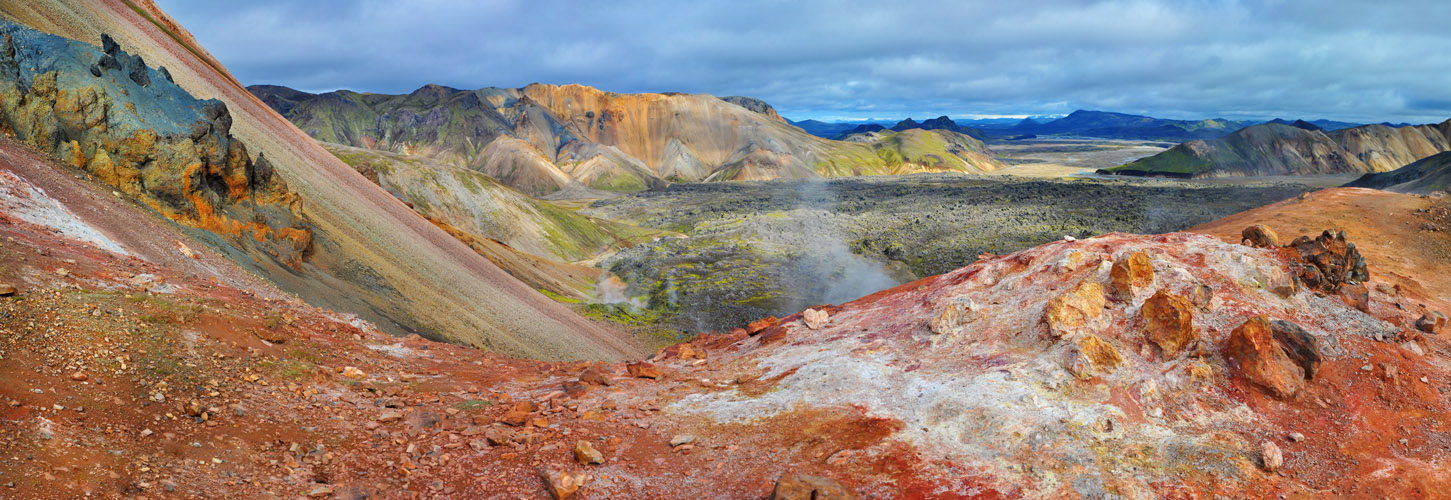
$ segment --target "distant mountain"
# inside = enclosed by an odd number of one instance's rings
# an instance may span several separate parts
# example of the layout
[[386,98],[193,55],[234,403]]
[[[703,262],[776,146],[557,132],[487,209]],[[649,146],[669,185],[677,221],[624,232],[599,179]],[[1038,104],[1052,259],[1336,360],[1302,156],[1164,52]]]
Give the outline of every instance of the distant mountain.
[[843,137],[845,141],[870,145],[874,152],[890,166],[904,171],[923,170],[945,170],[986,172],[996,168],[996,162],[992,161],[991,153],[983,142],[968,135],[946,129],[928,129],[916,127],[895,131],[875,125],[863,125],[863,129],[876,128]]
[[936,130],[946,130],[970,136],[980,140],[986,138],[986,134],[982,130],[971,127],[962,126],[945,115],[919,123],[909,117],[901,121],[892,127],[891,130],[900,132],[911,129]]
[[[1298,119],[1293,122],[1285,119],[1277,118],[1265,123],[1275,123],[1294,126],[1302,128],[1331,131],[1361,126],[1364,124],[1337,121],[1320,119],[1307,121],[1302,119]],[[1407,126],[1406,124],[1400,125],[1385,125],[1394,127]],[[1314,128],[1307,128],[1309,126]]]
[[1394,128],[1381,125],[1369,125],[1326,132],[1317,128],[1307,128],[1277,123],[1269,123],[1247,127],[1222,138],[1191,141],[1174,147],[1162,153],[1102,172],[1120,174],[1183,177],[1210,177],[1288,175],[1316,175],[1346,173],[1385,172],[1437,153],[1451,150],[1451,120],[1438,124]]
[[430,84],[404,96],[340,91],[312,94],[275,86],[252,86],[249,90],[318,141],[424,156],[449,164],[478,171],[534,196],[550,194],[573,184],[606,191],[634,192],[663,186],[670,182],[799,178],[821,175],[870,175],[897,171],[864,145],[824,140],[789,124],[766,102],[746,97],[717,98],[702,94],[615,94],[580,85],[531,85],[520,89],[487,88],[466,91]]
[[788,123],[798,127],[810,134],[824,138],[836,138],[857,128],[865,125],[859,122],[827,122],[811,119],[797,122],[787,119]]
[[1423,194],[1451,189],[1451,152],[1444,152],[1427,157],[1395,170],[1387,172],[1369,173],[1346,185],[1346,187],[1364,187],[1404,193]]
[[1144,116],[1110,112],[1078,110],[1060,119],[1042,123],[1029,119],[1025,119],[1009,130],[1014,133],[1044,135],[1066,135],[1112,139],[1143,140],[1158,140],[1176,142],[1220,137],[1255,122],[1214,119],[1191,121],[1162,119]]

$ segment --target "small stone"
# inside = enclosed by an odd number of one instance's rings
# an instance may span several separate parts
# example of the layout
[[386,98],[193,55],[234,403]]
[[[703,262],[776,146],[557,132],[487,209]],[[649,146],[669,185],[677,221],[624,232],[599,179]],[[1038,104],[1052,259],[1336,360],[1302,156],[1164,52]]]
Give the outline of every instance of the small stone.
[[670,440],[670,446],[674,447],[692,443],[696,441],[696,437],[689,434],[674,435]]
[[71,374],[70,377],[71,380],[80,382],[85,381],[89,378],[85,373],[78,371]]
[[589,480],[589,476],[582,472],[570,471],[558,465],[550,465],[540,470],[540,476],[544,481],[549,492],[557,500],[563,500],[569,498],[581,488]]
[[140,436],[144,438],[149,436],[153,434],[154,433],[152,430],[148,429],[144,429],[144,430],[140,432]]
[[1262,464],[1265,470],[1269,472],[1274,472],[1283,466],[1283,456],[1279,447],[1270,441],[1265,441],[1262,446]]
[[486,441],[482,440],[473,440],[468,443],[469,447],[476,451],[483,451],[487,449],[489,445]]
[[837,480],[821,477],[795,473],[782,474],[773,488],[770,500],[854,500],[858,498],[856,493]]
[[351,379],[357,379],[361,378],[366,377],[366,374],[361,370],[355,367],[347,366],[342,370],[342,376]]
[[815,330],[819,329],[827,324],[829,320],[829,313],[823,310],[810,309],[806,309],[802,314],[804,322],[809,329]]
[[401,420],[403,417],[401,413],[396,411],[389,411],[382,413],[378,418],[377,416],[377,421],[382,422],[392,422]]
[[334,490],[331,486],[325,485],[318,485],[312,489],[307,493],[307,497],[312,498],[319,498],[333,496]]
[[1191,292],[1189,299],[1196,307],[1203,308],[1208,308],[1211,304],[1213,299],[1214,293],[1212,288],[1205,284],[1197,284]]
[[1292,432],[1288,435],[1288,439],[1293,442],[1303,442],[1306,438],[1302,433],[1296,432]]
[[0,297],[11,296],[17,295],[18,291],[16,287],[8,284],[0,284]]
[[574,449],[574,456],[577,462],[582,465],[588,465],[603,464],[605,460],[602,454],[588,442],[583,440],[578,440]]

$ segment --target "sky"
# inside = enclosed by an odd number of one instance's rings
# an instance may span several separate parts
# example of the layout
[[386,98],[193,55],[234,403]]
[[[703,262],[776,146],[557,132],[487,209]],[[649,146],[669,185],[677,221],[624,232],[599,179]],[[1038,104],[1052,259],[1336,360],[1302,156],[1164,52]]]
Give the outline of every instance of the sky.
[[770,102],[786,118],[832,120],[1045,115],[1092,109],[1175,118],[1323,118],[1362,122],[1440,123],[1451,115],[1451,2],[1380,0],[1257,1],[1199,0],[1074,1],[601,0],[443,0],[156,0],[244,83],[283,85],[310,92],[346,89],[363,92],[406,93],[430,82],[458,88],[521,87],[530,83],[583,84],[614,92],[677,92],[751,96]]

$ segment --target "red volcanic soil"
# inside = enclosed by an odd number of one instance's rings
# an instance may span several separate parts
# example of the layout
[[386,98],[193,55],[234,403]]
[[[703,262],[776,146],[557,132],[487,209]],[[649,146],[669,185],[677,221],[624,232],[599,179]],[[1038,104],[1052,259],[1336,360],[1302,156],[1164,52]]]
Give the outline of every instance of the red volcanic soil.
[[[783,472],[831,477],[867,498],[1052,498],[1109,495],[1170,498],[1253,497],[1433,498],[1448,489],[1448,344],[1444,337],[1392,326],[1414,315],[1406,296],[1372,285],[1367,316],[1335,295],[1306,290],[1280,297],[1263,285],[1292,263],[1287,253],[1226,244],[1199,235],[1114,235],[1051,244],[982,262],[839,306],[821,306],[815,329],[794,314],[752,336],[740,331],[673,346],[651,358],[659,378],[634,378],[625,364],[551,363],[516,359],[422,339],[390,337],[354,317],[265,296],[274,292],[231,285],[238,270],[203,253],[190,263],[162,245],[119,256],[0,212],[0,282],[19,289],[0,301],[0,495],[6,498],[108,497],[185,498],[549,498],[539,471],[556,467],[590,476],[573,498],[765,498]],[[1292,398],[1275,398],[1247,379],[1223,351],[1231,329],[1256,314],[1296,322],[1319,342],[1322,359],[1313,380]],[[1044,305],[1084,283],[1106,282],[1109,265],[1133,250],[1148,254],[1157,277],[1129,297],[1112,297],[1081,331],[1056,339],[1044,323]],[[15,167],[19,157],[8,154],[0,181],[33,181],[84,221],[91,209],[138,222],[139,242],[117,233],[120,244],[183,239],[156,217],[57,175]],[[1157,291],[1181,293],[1202,283],[1215,293],[1193,316],[1200,343],[1168,358],[1146,344],[1137,306]],[[1119,366],[1082,369],[1075,361],[1089,333],[1118,353]],[[603,454],[604,464],[580,465],[572,450],[583,440]],[[1283,450],[1284,466],[1265,471],[1260,450],[1267,441]],[[944,306],[955,304],[963,319],[933,326]],[[1372,224],[1357,241],[1384,236]],[[92,227],[110,236],[118,228],[97,222]]]

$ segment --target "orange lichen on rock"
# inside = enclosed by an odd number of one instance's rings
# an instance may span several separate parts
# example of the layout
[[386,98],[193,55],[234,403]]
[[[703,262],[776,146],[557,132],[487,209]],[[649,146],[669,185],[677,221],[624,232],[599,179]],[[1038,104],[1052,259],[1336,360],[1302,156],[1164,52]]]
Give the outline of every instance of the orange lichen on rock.
[[1107,303],[1102,286],[1095,282],[1082,282],[1072,290],[1052,300],[1047,307],[1045,318],[1047,322],[1051,333],[1061,337],[1085,325],[1092,319],[1102,315],[1104,307]]

